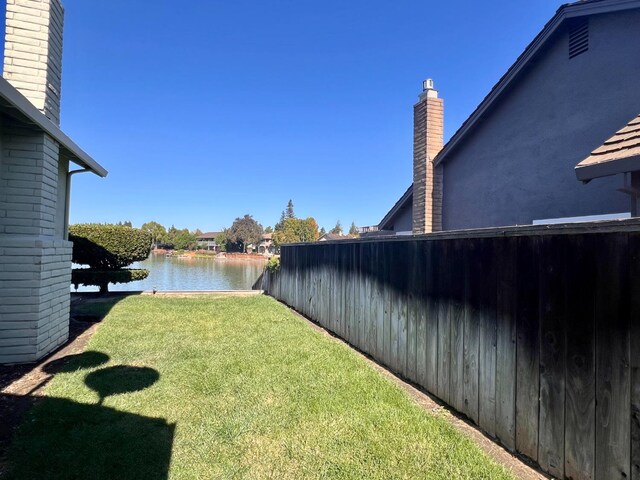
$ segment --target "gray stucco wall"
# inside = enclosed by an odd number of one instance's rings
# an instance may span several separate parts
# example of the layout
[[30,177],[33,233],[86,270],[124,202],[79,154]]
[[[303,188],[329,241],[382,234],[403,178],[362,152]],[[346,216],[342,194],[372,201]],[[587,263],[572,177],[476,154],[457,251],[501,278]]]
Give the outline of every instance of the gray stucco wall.
[[622,185],[622,176],[597,179],[586,185],[576,181],[574,166],[640,112],[640,10],[590,16],[590,40],[589,51],[572,59],[568,58],[568,29],[562,27],[529,69],[514,82],[460,147],[447,156],[444,174],[443,228],[447,230],[464,228],[527,224],[537,219],[629,212],[629,198],[615,190]]
[[412,232],[412,209],[411,202],[408,202],[408,206],[400,210],[397,214],[394,220],[394,225],[393,230],[396,232]]

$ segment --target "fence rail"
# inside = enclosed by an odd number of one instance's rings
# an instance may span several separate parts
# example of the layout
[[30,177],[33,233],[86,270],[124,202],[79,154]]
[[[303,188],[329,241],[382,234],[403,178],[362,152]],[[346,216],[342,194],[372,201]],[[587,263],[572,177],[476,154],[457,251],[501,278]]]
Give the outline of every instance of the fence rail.
[[466,415],[495,440],[537,462],[543,470],[556,477],[579,479],[640,479],[640,234],[637,221],[628,221],[578,227],[536,227],[383,240],[291,245],[282,247],[281,268],[277,273],[265,272],[262,282],[263,289]]

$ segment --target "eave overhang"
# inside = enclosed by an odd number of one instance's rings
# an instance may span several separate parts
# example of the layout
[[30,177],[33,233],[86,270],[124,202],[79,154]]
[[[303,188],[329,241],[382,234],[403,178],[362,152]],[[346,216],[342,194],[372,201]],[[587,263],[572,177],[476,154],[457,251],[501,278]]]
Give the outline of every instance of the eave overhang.
[[61,129],[50,120],[5,79],[0,76],[0,110],[4,113],[27,125],[35,127],[45,132],[53,138],[60,145],[60,154],[80,166],[85,168],[101,177],[106,177],[108,173],[106,169],[99,164],[66,135]]

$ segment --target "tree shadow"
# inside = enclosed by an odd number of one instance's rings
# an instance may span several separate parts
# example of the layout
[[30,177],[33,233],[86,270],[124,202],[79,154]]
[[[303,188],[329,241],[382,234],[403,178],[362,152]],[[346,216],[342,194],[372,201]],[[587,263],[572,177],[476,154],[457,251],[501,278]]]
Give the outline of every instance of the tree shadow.
[[95,368],[108,362],[110,357],[104,353],[96,351],[86,351],[81,353],[64,356],[51,361],[46,364],[41,369],[48,374],[53,375],[60,373],[69,373],[85,369]]
[[[14,479],[140,479],[162,480],[168,477],[175,426],[165,420],[117,410],[101,405],[107,396],[128,394],[152,387],[160,379],[160,374],[153,368],[119,365],[99,369],[88,373],[85,378],[85,384],[100,395],[99,404],[84,404],[64,398],[45,397],[41,398],[29,395],[0,394],[0,403],[16,401],[33,406],[16,433],[15,438],[7,453],[6,462],[0,462],[0,477]],[[84,352],[87,354],[75,355],[60,367],[54,365],[49,368],[57,373],[76,371],[82,368],[94,368],[105,363],[109,357],[102,352]]]

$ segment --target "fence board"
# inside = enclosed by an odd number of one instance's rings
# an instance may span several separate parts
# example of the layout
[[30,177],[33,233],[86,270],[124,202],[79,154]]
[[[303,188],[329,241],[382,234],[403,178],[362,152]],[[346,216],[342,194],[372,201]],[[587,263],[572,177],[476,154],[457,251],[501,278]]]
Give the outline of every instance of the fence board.
[[516,382],[516,312],[517,308],[516,297],[517,272],[516,268],[517,244],[517,238],[504,238],[496,241],[496,282],[497,286],[496,299],[496,321],[497,325],[496,344],[496,436],[508,449],[515,450],[515,404]]
[[518,272],[517,295],[517,347],[516,377],[517,381],[516,396],[516,447],[518,451],[537,461],[538,446],[539,398],[539,270],[538,266],[540,237],[519,237],[518,242],[517,265]]
[[627,238],[623,236],[601,238],[600,253],[596,258],[597,272],[596,309],[596,457],[596,478],[612,480],[630,477],[630,402],[629,337],[628,304],[623,300],[628,298],[628,274]]
[[572,306],[566,319],[566,382],[565,405],[565,475],[570,478],[587,480],[594,479],[595,443],[595,287],[596,270],[592,260],[599,252],[594,236],[588,237],[571,237],[568,242],[565,285],[567,289],[567,306]]
[[436,271],[437,250],[434,242],[427,242],[425,245],[426,249],[425,256],[427,265],[426,274],[426,321],[425,326],[426,348],[426,375],[425,385],[428,391],[434,394],[437,394],[437,349],[438,341],[437,337],[438,333],[437,322],[437,301],[436,303],[437,291],[436,287],[438,282]]
[[483,279],[482,265],[479,261],[476,242],[469,242],[465,251],[464,261],[465,265],[465,296],[464,319],[464,406],[463,413],[476,422],[479,420],[479,398],[478,387],[479,373],[478,366],[479,344],[479,323],[478,318],[479,284]]
[[449,275],[451,276],[450,289],[450,303],[451,359],[450,390],[449,399],[452,406],[460,411],[464,411],[464,291],[465,287],[464,282],[464,242],[455,239],[452,243],[452,252],[449,269]]
[[540,391],[538,463],[548,472],[555,476],[560,477],[564,475],[565,373],[565,334],[564,327],[566,323],[566,272],[564,266],[566,255],[565,238],[543,237],[540,246],[540,341]]
[[493,246],[495,242],[491,239],[478,239],[478,245],[479,259],[484,279],[479,285],[479,305],[478,309],[480,317],[479,332],[479,373],[478,386],[479,424],[490,436],[495,436],[496,422],[496,301],[496,277]]
[[414,382],[418,382],[417,373],[417,327],[418,305],[418,286],[421,279],[417,270],[418,264],[418,244],[415,240],[408,244],[408,250],[407,259],[408,263],[407,310],[407,320],[406,343],[407,347],[406,368],[406,377]]
[[417,279],[416,292],[416,323],[417,321],[416,356],[417,382],[423,386],[427,386],[427,289],[427,267],[426,246],[425,242],[417,242],[417,253],[415,267],[415,274]]
[[640,480],[640,295],[633,293],[640,292],[640,234],[629,234],[630,270],[629,274],[630,284],[630,339],[631,393],[630,417],[631,435],[631,480]]
[[450,294],[451,282],[450,277],[447,273],[449,263],[452,258],[451,241],[438,242],[440,248],[437,258],[437,290],[438,294],[437,299],[437,325],[438,331],[437,335],[438,339],[437,346],[438,383],[437,396],[449,404],[450,373],[451,359],[451,343]]

